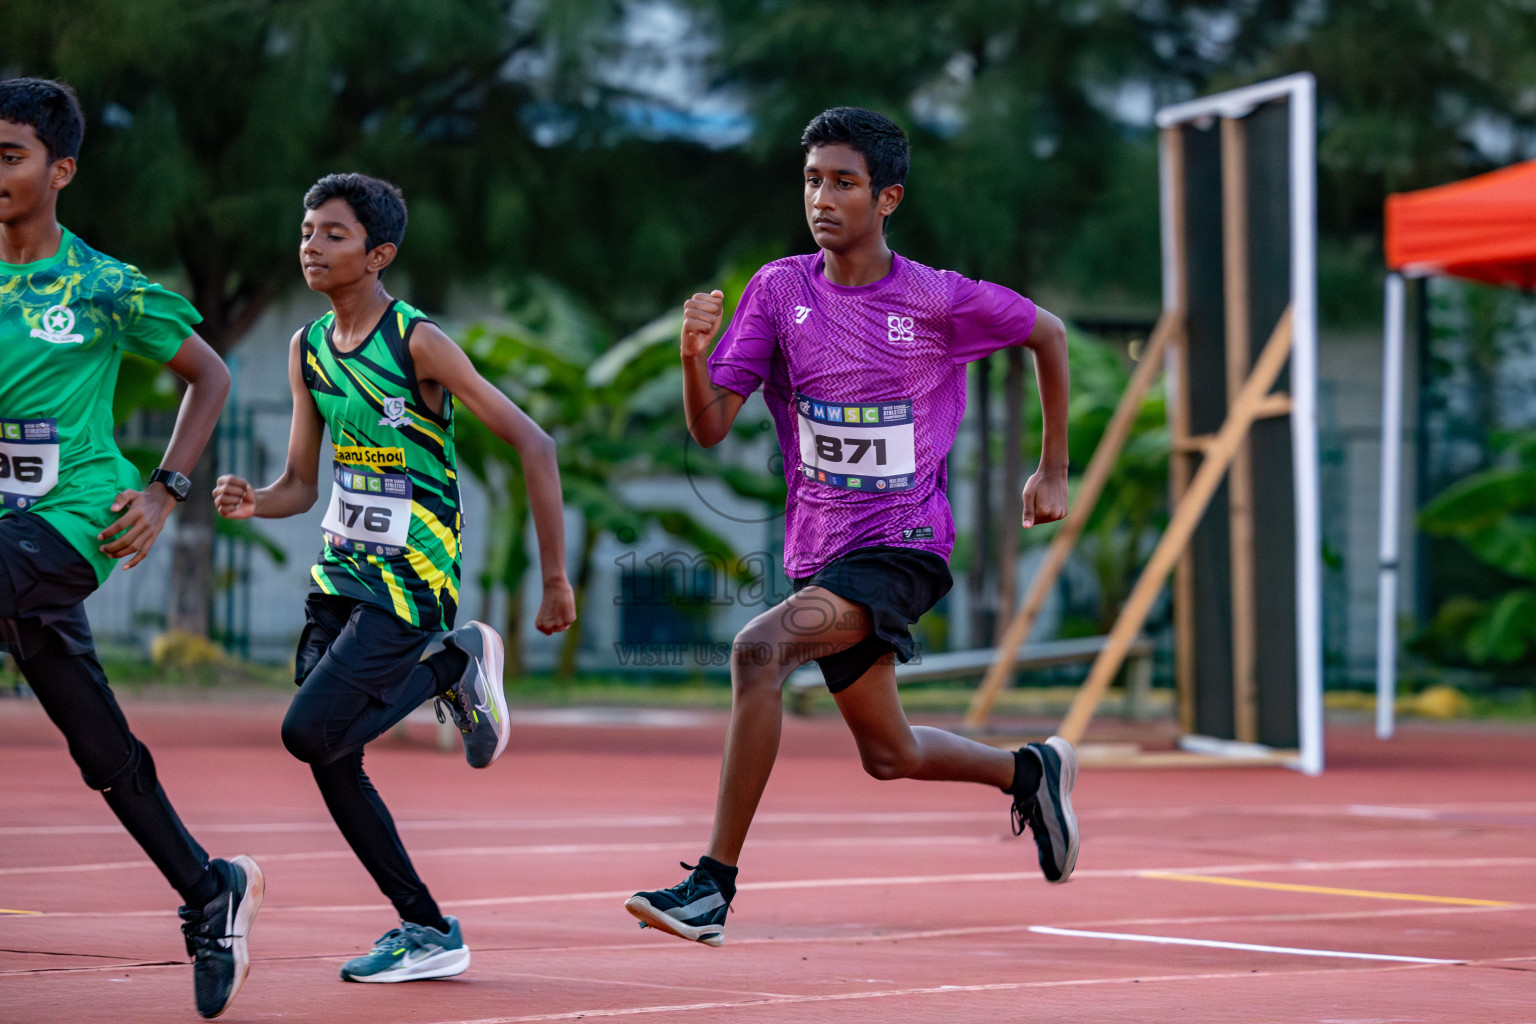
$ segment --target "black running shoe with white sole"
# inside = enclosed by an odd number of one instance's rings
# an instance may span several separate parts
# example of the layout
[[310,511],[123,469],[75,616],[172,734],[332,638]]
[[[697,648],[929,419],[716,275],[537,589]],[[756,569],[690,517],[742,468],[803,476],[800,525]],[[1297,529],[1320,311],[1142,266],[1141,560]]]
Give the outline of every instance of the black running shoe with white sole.
[[717,947],[722,945],[725,921],[734,892],[726,895],[716,878],[702,867],[680,863],[692,873],[681,883],[668,889],[637,893],[626,901],[624,908],[641,921],[641,926],[654,928],[682,938]]
[[501,637],[489,626],[476,620],[445,636],[442,643],[466,653],[468,661],[459,679],[448,692],[436,699],[438,721],[446,721],[445,711],[462,734],[466,759],[472,768],[486,768],[504,752],[509,736],[503,677],[504,651]]
[[1060,736],[1053,736],[1043,743],[1029,743],[1018,752],[1020,756],[1032,755],[1039,760],[1041,767],[1039,783],[1031,793],[1014,793],[1012,820],[1014,835],[1021,835],[1027,822],[1037,846],[1040,867],[1047,881],[1056,884],[1066,882],[1073,872],[1080,847],[1080,833],[1071,798],[1078,768],[1077,755],[1071,743]]
[[242,855],[225,862],[234,883],[202,908],[182,907],[179,912],[187,950],[194,960],[194,984],[196,1007],[202,1018],[215,1018],[227,1009],[242,986],[249,969],[248,938],[252,921],[264,897],[264,876],[253,859]]

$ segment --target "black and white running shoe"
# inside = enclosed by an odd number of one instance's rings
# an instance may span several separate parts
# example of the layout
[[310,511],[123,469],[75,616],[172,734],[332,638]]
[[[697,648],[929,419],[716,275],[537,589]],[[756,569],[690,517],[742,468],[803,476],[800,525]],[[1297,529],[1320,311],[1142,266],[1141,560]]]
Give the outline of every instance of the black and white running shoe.
[[1039,784],[1032,793],[1015,794],[1011,814],[1014,835],[1021,835],[1027,822],[1038,849],[1039,863],[1046,880],[1054,884],[1066,882],[1072,874],[1079,851],[1080,832],[1070,798],[1078,770],[1077,755],[1071,743],[1060,736],[1053,736],[1043,743],[1030,743],[1019,751],[1020,756],[1032,755],[1039,759],[1042,770]]
[[253,859],[242,855],[225,862],[234,883],[201,909],[182,907],[179,912],[188,954],[194,958],[194,984],[196,1007],[202,1018],[215,1018],[227,1009],[242,986],[249,970],[248,937],[252,921],[262,902],[264,891],[264,876]]
[[479,621],[473,621],[449,634],[442,641],[466,654],[469,660],[459,679],[451,689],[435,700],[439,722],[446,721],[445,711],[462,734],[466,759],[472,768],[486,768],[504,752],[509,736],[503,677],[504,652],[502,640],[493,628]]
[[637,893],[626,901],[625,908],[641,922],[641,926],[654,928],[682,938],[717,947],[723,944],[723,931],[731,899],[723,893],[717,880],[701,867],[681,863],[682,867],[691,871],[689,877],[676,886],[663,890]]

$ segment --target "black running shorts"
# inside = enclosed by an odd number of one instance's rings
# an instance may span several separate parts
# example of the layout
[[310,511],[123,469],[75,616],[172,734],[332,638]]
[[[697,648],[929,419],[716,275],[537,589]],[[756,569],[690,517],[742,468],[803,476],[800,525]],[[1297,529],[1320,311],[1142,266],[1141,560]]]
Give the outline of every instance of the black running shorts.
[[810,586],[822,587],[843,598],[865,606],[872,613],[874,632],[847,650],[816,659],[830,692],[836,693],[847,688],[879,660],[892,652],[903,662],[911,661],[916,646],[908,628],[950,591],[953,581],[946,561],[934,553],[919,549],[885,546],[857,549],[833,561],[811,576],[790,580],[796,593]]
[[393,704],[409,686],[409,677],[432,642],[443,634],[436,631],[417,628],[385,609],[349,597],[310,592],[305,600],[306,619],[295,660],[295,683],[301,686],[318,669],[344,684],[386,704]]
[[93,639],[82,601],[99,587],[94,567],[46,521],[33,513],[21,512],[0,516],[0,650],[30,659],[41,647],[45,632],[57,634],[68,654],[84,654],[93,651]]

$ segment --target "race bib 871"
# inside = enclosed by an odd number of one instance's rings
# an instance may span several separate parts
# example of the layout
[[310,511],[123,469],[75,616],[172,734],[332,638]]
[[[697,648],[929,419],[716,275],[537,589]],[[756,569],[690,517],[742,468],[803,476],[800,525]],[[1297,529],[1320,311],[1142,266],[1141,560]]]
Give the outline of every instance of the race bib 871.
[[838,488],[879,493],[910,488],[915,483],[915,453],[913,407],[911,399],[854,404],[826,402],[798,393],[795,400],[798,417],[801,472],[808,478]]
[[402,473],[359,472],[339,459],[333,463],[333,491],[322,528],[330,545],[339,551],[391,557],[403,554],[406,549],[412,510],[413,489],[409,477]]
[[59,444],[56,420],[50,419],[0,419],[0,509],[25,509],[33,505],[56,485],[59,471]]

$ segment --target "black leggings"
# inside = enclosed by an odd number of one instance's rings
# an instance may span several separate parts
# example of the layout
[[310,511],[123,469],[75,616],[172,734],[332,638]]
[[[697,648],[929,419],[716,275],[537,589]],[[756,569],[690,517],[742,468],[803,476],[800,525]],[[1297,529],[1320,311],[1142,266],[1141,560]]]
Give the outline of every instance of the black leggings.
[[65,737],[70,753],[88,786],[101,792],[110,808],[188,906],[200,907],[217,895],[217,883],[209,869],[209,856],[187,831],[159,783],[150,751],[132,734],[91,645],[89,625],[80,602],[97,586],[93,568],[55,530],[33,514],[13,514],[0,519],[0,628],[0,649],[8,649],[47,714]]
[[297,658],[297,680],[300,685],[282,724],[282,741],[293,756],[309,764],[327,807],[349,845],[403,920],[429,925],[439,922],[440,911],[413,866],[384,803],[363,770],[363,746],[399,722],[424,701],[442,693],[457,676],[464,655],[454,651],[442,651],[423,662],[416,661],[436,634],[410,627],[388,612],[350,599],[312,593],[306,604],[306,621]]

